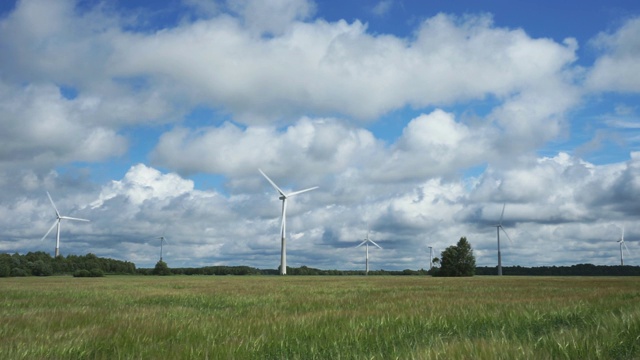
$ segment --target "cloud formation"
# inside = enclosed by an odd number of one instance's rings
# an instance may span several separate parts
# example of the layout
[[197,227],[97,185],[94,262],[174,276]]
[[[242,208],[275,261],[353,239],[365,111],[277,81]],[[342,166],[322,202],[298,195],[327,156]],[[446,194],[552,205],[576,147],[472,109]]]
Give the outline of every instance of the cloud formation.
[[[39,240],[54,219],[44,191],[50,190],[58,206],[70,215],[91,219],[90,224],[64,224],[62,254],[91,252],[152,266],[157,259],[158,235],[170,239],[164,256],[172,266],[239,265],[275,268],[279,262],[279,203],[276,195],[256,170],[260,167],[287,190],[320,185],[320,189],[291,200],[289,211],[289,265],[355,269],[362,266],[361,251],[353,248],[369,230],[373,239],[385,248],[374,253],[373,266],[395,269],[427,267],[427,245],[441,251],[466,235],[476,250],[479,265],[495,266],[495,225],[506,202],[504,224],[514,243],[503,248],[504,265],[540,265],[586,263],[617,264],[615,242],[624,224],[630,249],[640,233],[634,224],[638,208],[640,156],[637,109],[639,17],[627,17],[616,29],[601,32],[584,47],[574,38],[534,37],[524,29],[499,26],[487,13],[436,13],[422,18],[407,36],[378,31],[361,19],[325,20],[315,2],[299,0],[214,2],[191,0],[157,10],[176,19],[162,22],[142,8],[129,9],[110,4],[72,1],[20,0],[0,20],[0,86],[0,252],[48,250]],[[398,4],[382,0],[362,13],[390,17]],[[601,161],[586,158],[585,154],[608,155],[611,141],[624,154]],[[596,52],[593,63],[583,62],[581,48]]]

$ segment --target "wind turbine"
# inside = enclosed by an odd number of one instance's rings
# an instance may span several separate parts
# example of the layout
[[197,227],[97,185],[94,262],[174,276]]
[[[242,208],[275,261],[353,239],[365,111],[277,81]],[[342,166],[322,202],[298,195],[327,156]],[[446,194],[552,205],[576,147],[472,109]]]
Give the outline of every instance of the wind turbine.
[[317,186],[310,188],[293,192],[287,194],[282,190],[260,169],[258,169],[259,171],[280,194],[279,199],[282,200],[282,218],[280,234],[281,236],[281,254],[280,275],[286,275],[286,209],[287,199],[292,196],[319,188]]
[[60,231],[60,224],[62,220],[66,220],[83,221],[87,222],[91,220],[84,219],[65,216],[61,216],[54,203],[50,195],[47,190],[48,197],[55,211],[56,215],[56,219],[53,224],[47,232],[42,238],[41,241],[45,239],[49,233],[53,230],[53,228],[57,226],[56,246],[55,249],[55,257],[59,256]]
[[629,254],[629,250],[624,240],[624,225],[622,228],[621,236],[620,240],[616,241],[620,244],[620,256],[621,266],[624,266],[623,247],[626,248],[628,254]]
[[365,275],[368,275],[369,269],[369,243],[373,244],[374,245],[380,249],[382,249],[382,247],[381,247],[372,240],[369,237],[369,232],[367,232],[367,235],[363,242],[356,246],[356,248],[365,245],[366,249],[366,270]]
[[497,225],[493,225],[496,227],[497,231],[497,236],[498,258],[498,275],[502,277],[502,265],[501,260],[500,241],[500,230],[502,230],[509,240],[510,241],[512,240],[511,239],[504,229],[502,225],[503,216],[505,211],[506,203],[505,204],[504,202],[502,211],[499,222]]
[[166,239],[163,234],[162,236],[158,237],[158,238],[160,241],[160,261],[162,261],[163,249],[163,243],[169,243],[166,240]]

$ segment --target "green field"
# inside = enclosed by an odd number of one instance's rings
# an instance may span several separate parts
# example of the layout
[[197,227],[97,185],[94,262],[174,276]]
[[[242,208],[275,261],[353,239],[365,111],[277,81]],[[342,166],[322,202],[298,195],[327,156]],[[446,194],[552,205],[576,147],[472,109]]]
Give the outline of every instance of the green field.
[[422,276],[347,276],[341,277],[313,276],[171,276],[167,277],[110,276],[103,278],[37,277],[0,279],[0,359],[132,359],[470,359],[640,359],[640,277],[508,277],[434,278]]

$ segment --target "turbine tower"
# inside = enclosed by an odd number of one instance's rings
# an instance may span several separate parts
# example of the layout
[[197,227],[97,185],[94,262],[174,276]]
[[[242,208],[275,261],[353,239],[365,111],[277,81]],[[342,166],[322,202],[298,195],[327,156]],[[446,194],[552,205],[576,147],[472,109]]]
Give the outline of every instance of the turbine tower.
[[622,227],[621,237],[620,240],[616,241],[620,244],[620,256],[621,266],[624,266],[623,247],[623,245],[629,255],[629,250],[624,240],[624,227]]
[[281,236],[281,254],[280,275],[286,275],[286,209],[287,199],[292,196],[319,188],[317,186],[310,188],[289,193],[286,193],[282,190],[260,169],[258,169],[259,171],[280,194],[279,199],[282,200],[282,217],[280,234]]
[[429,270],[432,270],[433,266],[433,255],[432,257],[433,247],[431,246],[429,246],[430,254],[430,263]]
[[381,247],[372,240],[369,237],[369,232],[367,232],[367,235],[363,242],[356,246],[356,248],[365,245],[366,251],[366,270],[365,275],[368,275],[369,269],[369,242],[380,249],[382,249],[382,247]]
[[84,219],[65,216],[61,216],[54,203],[50,195],[47,190],[48,197],[55,211],[56,215],[56,219],[53,224],[47,232],[42,238],[41,241],[45,239],[49,233],[53,230],[53,228],[57,226],[57,233],[56,240],[55,255],[56,259],[59,255],[60,233],[60,224],[62,220],[66,220],[83,221],[87,222],[91,220]]
[[504,229],[502,225],[502,222],[506,205],[504,202],[502,211],[499,222],[497,225],[493,225],[496,227],[497,233],[497,238],[498,260],[498,275],[502,277],[502,264],[501,260],[500,241],[500,231],[501,229],[510,241],[511,241],[511,239]]
[[165,238],[163,234],[162,236],[158,238],[160,241],[160,261],[162,261],[163,256],[163,243],[168,243]]

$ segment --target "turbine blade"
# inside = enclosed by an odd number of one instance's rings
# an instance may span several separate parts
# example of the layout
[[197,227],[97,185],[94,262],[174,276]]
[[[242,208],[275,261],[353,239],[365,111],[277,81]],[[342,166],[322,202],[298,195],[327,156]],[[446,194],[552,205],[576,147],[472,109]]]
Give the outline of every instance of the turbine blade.
[[503,218],[506,205],[506,203],[504,203],[503,206],[502,212],[500,217],[499,224],[500,225],[502,225],[502,222]]
[[310,188],[298,191],[297,191],[290,193],[287,195],[288,197],[296,195],[302,193],[317,189],[319,187],[317,186]]
[[49,199],[56,213],[56,215],[59,219],[60,215],[48,191],[46,192]]
[[286,197],[287,196],[272,180],[260,169],[258,169],[259,171],[269,182],[280,194],[281,195]]
[[60,220],[56,219],[53,224],[50,228],[42,238],[41,240],[42,242],[53,229],[58,223],[59,221]]
[[628,256],[632,256],[631,253],[628,248],[625,242],[623,240],[622,245],[623,243],[625,250],[626,248],[627,254]]
[[60,219],[72,220],[76,221],[80,221],[89,222],[90,220],[78,218],[71,217],[65,216],[60,216]]
[[372,240],[368,239],[370,240],[367,240],[377,247],[381,249],[383,248],[380,246]]
[[365,240],[358,245],[355,247],[357,248],[365,244],[368,240]]
[[501,225],[500,228],[505,235],[506,235],[509,240],[511,245],[513,245],[513,241],[512,240],[508,234]]

